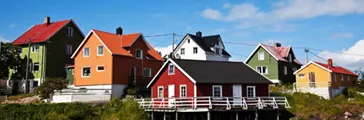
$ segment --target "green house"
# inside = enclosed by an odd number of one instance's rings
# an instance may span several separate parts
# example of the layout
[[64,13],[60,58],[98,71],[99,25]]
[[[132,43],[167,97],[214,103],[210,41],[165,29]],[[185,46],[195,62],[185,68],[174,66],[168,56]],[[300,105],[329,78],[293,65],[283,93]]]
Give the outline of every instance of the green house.
[[295,82],[295,77],[293,73],[301,67],[302,65],[296,58],[293,51],[291,46],[283,46],[282,47],[280,43],[275,43],[274,46],[267,45],[263,44],[259,44],[250,55],[246,60],[245,63],[247,64],[257,71],[257,72],[262,74],[268,78],[274,83],[291,83]]
[[[52,22],[50,21],[50,17],[44,17],[44,23],[35,25],[11,43],[20,47],[19,53],[22,58],[26,61],[27,58],[29,58],[29,71],[28,79],[34,82],[33,87],[43,82],[47,78],[66,78],[67,72],[66,67],[73,64],[73,61],[70,57],[77,47],[82,41],[84,39],[84,35],[72,19]],[[26,79],[25,78],[24,74],[16,74],[17,71],[11,70],[9,77],[9,79],[16,80]]]

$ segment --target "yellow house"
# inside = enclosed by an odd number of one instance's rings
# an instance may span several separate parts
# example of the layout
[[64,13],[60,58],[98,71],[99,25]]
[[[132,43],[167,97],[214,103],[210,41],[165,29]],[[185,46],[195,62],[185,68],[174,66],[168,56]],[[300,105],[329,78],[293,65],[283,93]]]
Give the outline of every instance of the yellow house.
[[298,92],[308,92],[316,94],[323,97],[327,99],[330,99],[343,92],[344,89],[353,85],[356,84],[358,77],[359,76],[351,71],[339,66],[334,66],[332,60],[333,59],[328,59],[328,63],[326,64],[312,61],[308,63],[304,66],[302,67],[294,73],[296,77],[296,88]]

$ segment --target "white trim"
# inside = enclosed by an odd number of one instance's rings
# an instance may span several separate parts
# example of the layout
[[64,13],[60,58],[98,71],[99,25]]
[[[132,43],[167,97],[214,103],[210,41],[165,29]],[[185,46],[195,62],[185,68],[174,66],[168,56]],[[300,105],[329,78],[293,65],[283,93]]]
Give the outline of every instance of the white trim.
[[[182,98],[188,97],[187,96],[187,88],[186,84],[181,84],[179,88],[181,89],[178,90],[180,91],[179,96]],[[185,96],[183,97],[182,95],[182,91],[181,93],[182,89],[181,88],[184,87],[185,87]]]
[[196,99],[197,95],[197,86],[195,82],[194,84],[194,96],[193,94],[194,98],[194,107],[196,108],[197,107],[197,103]]
[[[82,53],[83,57],[89,57],[90,55],[90,48],[88,46],[84,46],[86,47],[83,47]],[[88,48],[88,56],[85,56],[85,48]]]
[[[96,70],[97,72],[101,72],[105,71],[105,70],[105,66],[103,65],[98,65],[97,67],[96,65]],[[104,69],[104,70],[98,70],[99,67],[103,67]]]
[[[81,77],[83,78],[87,77],[91,77],[91,72],[92,74],[91,67],[92,66],[85,66],[81,67]],[[85,68],[90,68],[90,75],[88,76],[84,76],[83,73],[84,72],[83,69]]]
[[222,97],[223,96],[222,93],[223,93],[222,90],[223,92],[222,85],[213,85],[212,88],[212,96],[215,97],[214,92],[215,92],[214,89],[216,87],[220,88],[220,96],[218,97]]
[[283,65],[284,71],[284,75],[288,75],[288,70],[287,66]]
[[[265,74],[264,75],[268,74],[268,66],[260,66],[256,66],[256,73],[257,72],[260,74]],[[260,73],[257,71],[257,69],[259,67],[261,67],[261,70],[262,71],[264,70],[262,68],[265,67],[266,67],[266,73]]]
[[[165,98],[164,97],[164,86],[158,86],[157,89],[157,98]],[[159,88],[162,88],[162,96],[160,97]]]
[[176,68],[177,67],[188,79],[189,77],[189,81],[190,80],[194,83],[196,83],[196,81],[189,75],[177,64],[171,59],[169,58],[163,65],[159,70],[154,76],[152,80],[151,80],[147,86],[147,88],[149,88],[151,84],[152,83],[153,83],[159,74],[161,74],[162,71],[166,65],[170,62],[174,64]]
[[[265,55],[263,51],[259,52],[257,52],[258,54],[258,61],[266,60],[265,59]],[[260,54],[261,55],[263,55],[262,59],[261,57]],[[260,60],[260,58],[261,58],[261,59]]]
[[254,92],[253,90],[253,97],[256,97],[256,86],[247,86],[246,89],[246,96],[249,97],[248,93],[249,93],[248,89],[251,88],[253,88]]
[[[103,56],[104,54],[104,49],[103,51],[104,47],[103,45],[99,45],[98,47],[97,45],[97,56]],[[102,54],[99,54],[99,47],[102,47]]]
[[[243,62],[243,64],[244,64],[252,70],[259,74],[260,75],[273,83],[277,83],[275,81],[270,79],[264,75],[261,74],[256,71],[256,70],[246,63]],[[267,68],[268,70],[268,67]]]
[[78,47],[74,53],[71,57],[73,59],[77,53],[78,53],[81,48],[85,43],[88,39],[90,37],[91,33],[95,34],[95,35],[103,45],[104,47],[105,45],[105,48],[110,52],[108,53],[113,54],[110,50],[104,43],[96,33],[92,30],[91,30],[81,43]]
[[[184,41],[188,41],[189,38],[191,43],[192,38],[187,34],[183,37],[183,38],[181,42],[177,44],[178,46],[177,45],[173,51],[172,50],[173,54],[180,54],[178,52],[181,47],[186,42]],[[202,47],[195,42],[195,40],[192,41],[194,42],[198,45],[196,46],[204,51],[202,52],[205,52],[205,54],[211,53],[212,54],[216,54],[214,52],[206,51],[203,49],[202,48]]]
[[299,69],[295,72],[292,74],[296,74],[311,64],[313,64],[329,72],[333,72],[332,71],[324,67],[323,67],[320,65],[312,61],[311,61]]
[[[134,55],[136,59],[143,59],[143,50],[141,49],[135,49],[135,55]],[[140,57],[137,57],[137,53],[139,53],[136,51],[140,51],[141,54]]]
[[260,47],[261,47],[272,56],[276,59],[275,60],[279,61],[277,60],[279,59],[275,57],[277,56],[275,56],[269,51],[260,43],[249,56],[245,61],[246,64],[251,58],[251,56],[252,58],[255,52],[256,54],[256,52],[259,48]]

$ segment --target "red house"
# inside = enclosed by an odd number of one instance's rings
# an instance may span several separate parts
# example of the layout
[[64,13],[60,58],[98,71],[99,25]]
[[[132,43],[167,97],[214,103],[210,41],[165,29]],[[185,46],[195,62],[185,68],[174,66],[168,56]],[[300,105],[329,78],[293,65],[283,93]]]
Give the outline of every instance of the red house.
[[254,70],[245,64],[241,62],[231,62],[211,61],[189,60],[174,60],[170,59],[165,62],[161,69],[160,69],[152,80],[148,85],[152,90],[152,98],[159,98],[182,97],[199,97],[203,96],[220,97],[248,97],[269,96],[269,89],[268,85],[272,83],[265,77],[258,73]]

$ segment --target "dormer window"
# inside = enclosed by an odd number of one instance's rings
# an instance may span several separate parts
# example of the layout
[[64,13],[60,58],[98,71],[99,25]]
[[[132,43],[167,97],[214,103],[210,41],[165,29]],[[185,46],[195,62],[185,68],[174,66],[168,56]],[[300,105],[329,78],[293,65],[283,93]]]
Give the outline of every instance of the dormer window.
[[216,55],[220,55],[220,49],[219,48],[215,48],[215,51]]
[[168,69],[168,75],[174,75],[175,73],[175,68],[174,64],[169,64]]
[[190,39],[187,39],[187,42],[190,43]]

